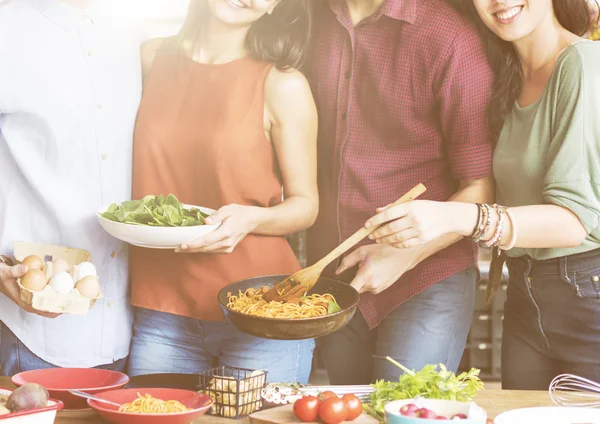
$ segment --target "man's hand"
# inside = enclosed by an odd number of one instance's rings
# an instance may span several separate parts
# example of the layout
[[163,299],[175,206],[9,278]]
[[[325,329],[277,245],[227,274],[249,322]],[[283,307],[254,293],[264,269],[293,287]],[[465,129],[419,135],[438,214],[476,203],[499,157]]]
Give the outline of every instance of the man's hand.
[[17,279],[22,277],[27,271],[27,266],[21,264],[11,267],[3,263],[0,263],[0,292],[6,296],[21,308],[30,313],[36,314],[43,317],[50,318],[55,318],[61,314],[48,313],[36,310],[21,300],[20,294],[20,290],[17,283]]
[[361,247],[344,258],[339,268],[337,269],[336,274],[340,274],[346,270],[358,265],[359,269],[354,279],[351,284],[359,293],[370,292],[375,294],[379,294],[388,288],[408,271],[415,267],[421,261],[420,257],[421,249],[400,249],[387,245],[371,245]]

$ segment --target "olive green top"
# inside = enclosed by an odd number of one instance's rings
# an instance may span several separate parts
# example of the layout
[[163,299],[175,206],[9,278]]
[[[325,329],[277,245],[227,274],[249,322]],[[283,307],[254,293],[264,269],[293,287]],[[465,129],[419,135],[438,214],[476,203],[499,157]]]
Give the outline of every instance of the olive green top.
[[540,99],[524,108],[515,105],[502,130],[494,155],[494,172],[497,183],[497,203],[506,206],[518,206],[544,204],[554,204],[571,210],[582,222],[588,233],[586,240],[576,248],[531,249],[515,248],[508,252],[510,257],[527,255],[535,259],[549,259],[588,251],[600,248],[600,230],[599,226],[600,206],[600,42],[580,41],[566,48],[559,56],[549,83]]

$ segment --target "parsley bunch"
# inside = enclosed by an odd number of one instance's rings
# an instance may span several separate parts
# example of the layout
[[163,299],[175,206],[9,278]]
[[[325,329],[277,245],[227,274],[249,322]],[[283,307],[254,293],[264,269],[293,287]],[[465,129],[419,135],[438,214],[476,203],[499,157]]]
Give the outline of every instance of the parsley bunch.
[[391,382],[380,380],[371,386],[375,389],[371,396],[370,402],[365,407],[367,412],[383,423],[385,416],[385,405],[393,400],[413,399],[418,397],[425,398],[468,402],[472,400],[476,394],[484,388],[484,384],[479,378],[480,370],[474,368],[457,376],[451,371],[447,370],[445,366],[441,364],[438,366],[428,365],[418,372],[411,371],[388,356],[388,360],[403,370],[405,374],[401,375],[398,382]]

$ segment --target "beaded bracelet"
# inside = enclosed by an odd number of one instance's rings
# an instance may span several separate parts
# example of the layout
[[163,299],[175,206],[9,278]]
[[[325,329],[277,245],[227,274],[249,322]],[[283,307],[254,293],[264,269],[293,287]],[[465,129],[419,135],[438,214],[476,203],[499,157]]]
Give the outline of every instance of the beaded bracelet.
[[517,230],[515,218],[510,209],[505,209],[505,210],[508,220],[511,224],[512,233],[511,234],[511,238],[508,243],[509,244],[503,245],[499,244],[501,245],[498,246],[500,249],[505,251],[510,250],[515,247],[517,236]]
[[498,214],[499,219],[496,228],[495,232],[492,238],[486,243],[486,247],[496,247],[499,241],[501,240],[504,228],[505,223],[504,218],[506,208],[495,204],[493,206],[496,210]]
[[480,227],[477,235],[472,239],[477,243],[483,239],[487,233],[491,225],[491,211],[490,207],[486,204],[480,205],[483,215],[482,223]]
[[471,239],[474,239],[480,234],[483,221],[484,221],[483,213],[483,209],[481,204],[477,203],[478,211],[478,216],[477,221],[470,236]]
[[487,239],[486,238],[488,233],[492,227],[492,214],[490,206],[484,203],[484,207],[486,211],[486,223],[481,236],[481,240]]

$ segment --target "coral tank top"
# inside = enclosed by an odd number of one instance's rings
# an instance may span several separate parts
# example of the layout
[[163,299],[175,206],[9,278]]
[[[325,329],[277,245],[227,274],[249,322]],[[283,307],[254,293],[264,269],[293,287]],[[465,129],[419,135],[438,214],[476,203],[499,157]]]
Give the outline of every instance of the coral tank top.
[[[212,65],[197,63],[181,53],[163,50],[158,53],[147,80],[135,128],[133,170],[133,198],[138,199],[149,194],[174,194],[184,203],[217,209],[231,203],[264,207],[274,206],[282,201],[282,186],[274,150],[264,131],[264,87],[271,65],[248,58],[242,58],[226,64]],[[217,298],[219,290],[230,283],[257,276],[292,273],[301,268],[286,238],[250,234],[229,254],[179,253],[172,251],[132,247],[130,253],[130,267],[132,282],[132,305],[202,320],[224,320]]]

